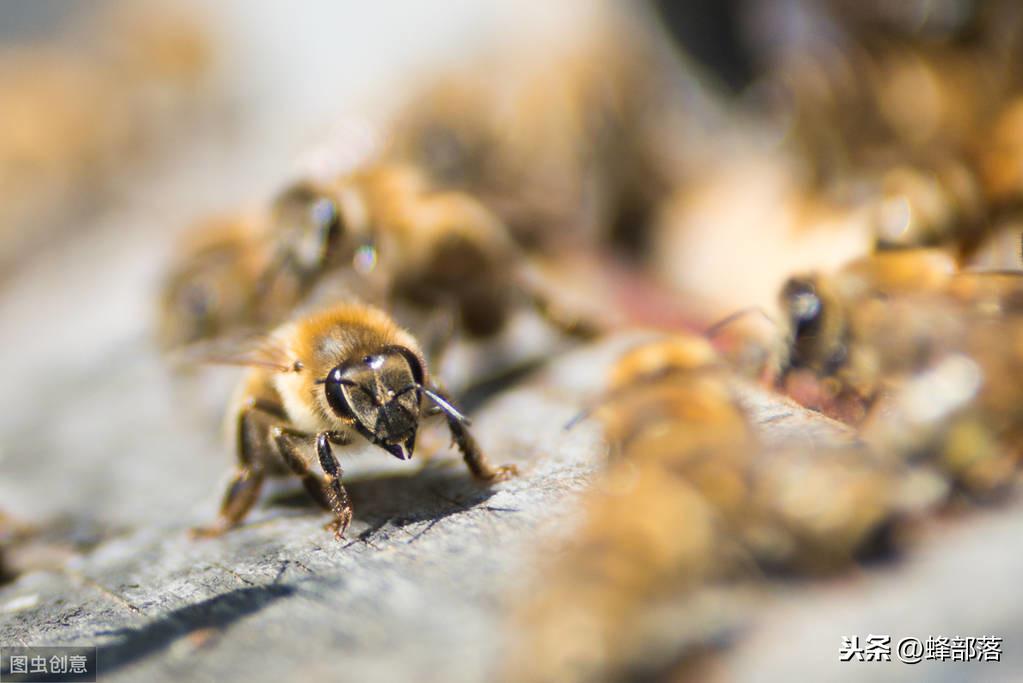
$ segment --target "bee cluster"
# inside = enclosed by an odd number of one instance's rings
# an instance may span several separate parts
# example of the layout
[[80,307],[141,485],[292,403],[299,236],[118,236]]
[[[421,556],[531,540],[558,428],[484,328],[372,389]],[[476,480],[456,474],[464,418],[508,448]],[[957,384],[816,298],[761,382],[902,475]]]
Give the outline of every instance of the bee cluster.
[[[812,9],[838,36],[812,50],[771,54],[757,91],[780,106],[789,128],[780,164],[803,202],[829,202],[869,233],[869,249],[836,270],[788,274],[776,297],[768,341],[740,333],[726,353],[717,335],[674,329],[623,354],[583,416],[600,421],[611,450],[606,466],[578,503],[583,518],[571,540],[537,562],[547,568],[517,609],[519,642],[506,667],[509,680],[591,680],[686,671],[715,642],[716,632],[679,626],[678,618],[713,590],[762,586],[773,577],[830,575],[901,548],[914,526],[929,515],[1005,498],[1017,483],[1023,419],[1016,372],[1023,372],[1023,276],[991,268],[1010,259],[998,233],[1015,229],[1023,187],[1022,89],[1014,70],[1023,22],[1014,3],[996,1],[920,16],[891,4],[832,1]],[[412,456],[421,419],[441,415],[473,476],[489,483],[515,475],[515,467],[490,465],[430,366],[436,368],[453,338],[482,344],[503,334],[515,312],[529,308],[567,337],[590,341],[639,318],[616,298],[614,321],[571,310],[556,287],[529,275],[538,264],[617,251],[636,280],[664,292],[655,275],[672,253],[657,250],[687,183],[699,174],[698,157],[715,142],[695,140],[676,62],[658,31],[639,17],[617,11],[580,43],[558,49],[543,64],[500,65],[448,76],[422,88],[387,126],[382,144],[357,165],[326,177],[298,179],[259,207],[209,220],[191,230],[162,292],[158,336],[168,350],[255,332],[261,340],[220,360],[249,366],[229,411],[228,422],[238,463],[216,524],[200,533],[221,534],[246,516],[266,477],[293,474],[334,516],[332,528],[339,538],[353,517],[334,450],[368,442],[403,460]],[[856,436],[846,445],[780,447],[763,443],[740,396],[752,380],[851,426]],[[735,359],[759,358],[755,372]],[[741,202],[743,188],[733,187],[729,202]]]

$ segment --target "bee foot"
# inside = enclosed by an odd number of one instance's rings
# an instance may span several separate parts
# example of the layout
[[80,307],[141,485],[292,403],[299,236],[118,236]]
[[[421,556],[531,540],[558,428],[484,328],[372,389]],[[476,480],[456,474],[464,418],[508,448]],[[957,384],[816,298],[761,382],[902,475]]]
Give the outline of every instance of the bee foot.
[[220,522],[208,526],[196,527],[190,528],[187,533],[189,540],[198,540],[214,538],[221,536],[230,529],[230,525]]
[[344,534],[348,527],[351,521],[351,515],[349,514],[345,516],[334,520],[326,524],[323,529],[334,532],[335,540],[340,541],[344,540]]
[[489,483],[495,483],[505,481],[519,474],[518,466],[511,464],[496,467],[489,476],[485,478],[485,481]]

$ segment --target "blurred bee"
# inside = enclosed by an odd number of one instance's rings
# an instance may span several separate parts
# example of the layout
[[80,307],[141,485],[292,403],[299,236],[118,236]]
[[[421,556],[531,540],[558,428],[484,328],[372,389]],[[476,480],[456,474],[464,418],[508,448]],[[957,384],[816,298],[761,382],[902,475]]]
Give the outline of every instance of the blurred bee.
[[[916,301],[915,295],[932,294],[945,289],[956,271],[954,259],[942,250],[908,250],[876,253],[855,261],[832,275],[814,274],[789,278],[779,294],[784,344],[778,384],[789,389],[803,377],[809,376],[824,383],[825,402],[830,402],[840,418],[856,423],[862,420],[884,381],[924,367],[931,357],[929,346],[918,341],[925,338],[936,343],[943,331],[952,339],[959,326],[952,311],[933,299]],[[806,403],[804,396],[796,399]]]
[[956,274],[949,282],[946,288],[947,294],[961,305],[967,305],[972,312],[995,317],[1023,314],[1023,271],[965,271]]
[[869,256],[831,277],[794,278],[783,289],[782,301],[789,325],[788,367],[781,380],[798,401],[807,402],[787,373],[803,372],[820,385],[819,406],[845,420],[863,424],[864,437],[876,453],[887,454],[894,462],[926,465],[958,489],[981,496],[1004,490],[1015,472],[1017,447],[1023,434],[1023,414],[1016,410],[1020,398],[1012,379],[1023,369],[1018,349],[1023,333],[1019,312],[1023,297],[1023,273],[949,272],[946,264],[932,252],[904,252]]
[[947,244],[956,245],[959,255],[964,259],[974,252],[987,234],[993,215],[976,169],[964,161],[948,158],[921,165],[905,164],[895,165],[883,172],[880,178],[880,195],[874,205],[874,229],[878,248],[918,247]]
[[[1020,42],[1018,7],[999,0],[962,6],[951,3],[857,3],[835,0],[823,3],[796,2],[789,17],[775,16],[792,34],[762,44],[782,47],[767,59],[775,62],[766,80],[785,117],[813,188],[846,196],[863,196],[863,188],[872,188],[877,244],[881,247],[910,247],[940,244],[954,246],[963,257],[969,257],[992,228],[993,219],[1020,199],[1014,192],[1018,154],[1012,137],[1019,114],[1011,115],[1012,103],[1022,84],[1013,66],[1019,59]],[[803,23],[792,19],[800,12],[817,30],[806,31]],[[768,3],[763,3],[764,12],[777,11]]]
[[[882,398],[881,406],[863,427],[863,437],[873,450],[900,464],[907,464],[933,472],[947,493],[964,493],[974,499],[985,499],[1007,492],[1013,482],[1019,461],[1018,446],[1023,416],[1017,408],[1019,395],[989,371],[997,369],[1020,371],[1019,359],[1011,361],[979,362],[962,353],[949,353],[925,370],[917,373]],[[995,398],[1009,398],[1014,402],[1006,406],[995,402]]]
[[[354,298],[385,307],[424,336],[434,317],[449,314],[458,331],[470,338],[486,338],[500,333],[515,310],[523,304],[532,306],[557,329],[584,338],[597,333],[596,325],[566,312],[543,286],[523,275],[523,257],[493,214],[465,193],[433,190],[420,172],[408,165],[386,164],[365,168],[331,183],[300,182],[286,189],[273,201],[261,230],[242,230],[243,226],[219,228],[203,225],[165,286],[163,336],[166,346],[221,336],[225,332],[277,324],[318,301]],[[430,357],[437,356],[446,339],[440,334],[428,347]]]
[[1023,198],[1023,94],[1017,94],[1000,112],[992,129],[990,138],[981,150],[981,160],[986,191],[996,205],[1018,209]]
[[642,235],[649,212],[677,179],[685,145],[675,144],[697,99],[682,91],[683,71],[659,29],[639,7],[599,3],[576,21],[571,32],[557,32],[554,41],[535,30],[527,42],[490,54],[481,66],[448,74],[426,85],[399,111],[390,131],[388,155],[415,164],[440,185],[466,191],[498,215],[518,244],[533,252],[572,249],[579,243],[611,242],[630,250],[644,247]]
[[[693,597],[706,585],[726,585],[757,576],[759,567],[812,573],[840,569],[872,546],[894,520],[895,479],[864,455],[852,450],[806,454],[765,452],[755,437],[734,392],[728,370],[702,337],[675,336],[640,345],[622,356],[611,370],[606,396],[592,412],[601,419],[616,456],[582,501],[583,520],[563,552],[547,561],[541,585],[532,587],[517,618],[522,641],[510,661],[507,680],[623,680],[677,667],[710,645],[721,619],[701,619]],[[681,606],[669,619],[663,613],[667,605]]]
[[[362,304],[342,304],[277,328],[255,354],[224,361],[252,366],[240,383],[228,415],[227,425],[238,460],[237,470],[226,490],[217,523],[196,533],[216,536],[239,523],[254,505],[266,476],[297,475],[313,498],[334,513],[334,535],[340,539],[352,519],[352,505],[340,479],[342,472],[334,451],[367,442],[404,461],[412,457],[421,420],[433,415],[443,415],[472,475],[482,481],[497,482],[515,473],[515,466],[492,467],[467,428],[468,420],[432,385],[422,353],[415,339],[378,309]],[[310,461],[313,450],[324,475],[316,474]]]
[[421,172],[408,165],[383,164],[358,171],[343,179],[331,190],[301,185],[285,193],[275,204],[271,239],[277,252],[275,268],[267,273],[268,287],[279,287],[283,280],[297,282],[292,299],[296,301],[322,281],[344,274],[361,280],[354,286],[361,297],[390,307],[404,306],[419,312],[451,310],[469,336],[487,336],[500,330],[511,311],[512,272],[518,255],[495,216],[466,194],[433,190]]
[[1023,272],[959,272],[951,255],[941,250],[924,250],[881,252],[859,259],[832,275],[815,274],[790,278],[780,293],[780,306],[786,331],[780,383],[784,384],[790,374],[804,370],[829,382],[832,396],[848,392],[869,403],[885,381],[894,382],[926,367],[944,351],[963,348],[977,316],[1003,316],[1023,311]]
[[[625,354],[611,370],[607,393],[591,412],[603,421],[614,455],[608,469],[582,501],[582,524],[574,532],[568,548],[545,567],[542,584],[533,589],[517,615],[517,632],[524,638],[507,662],[506,680],[539,681],[615,680],[629,675],[642,654],[643,616],[658,601],[694,588],[732,563],[723,559],[732,552],[720,531],[745,495],[745,482],[736,477],[737,465],[749,452],[754,442],[710,344],[698,337],[677,337],[640,346]],[[720,514],[709,499],[716,495],[723,506]]]
[[178,248],[177,261],[165,278],[161,290],[157,336],[162,347],[169,350],[250,326],[262,320],[263,316],[253,295],[270,261],[270,256],[261,235],[266,220],[258,215],[237,214],[217,217],[202,221],[188,232]]

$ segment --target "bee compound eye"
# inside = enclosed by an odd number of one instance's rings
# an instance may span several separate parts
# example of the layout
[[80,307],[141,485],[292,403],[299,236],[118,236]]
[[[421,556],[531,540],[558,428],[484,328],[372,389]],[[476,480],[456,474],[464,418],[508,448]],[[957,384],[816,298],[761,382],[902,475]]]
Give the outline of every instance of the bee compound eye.
[[811,323],[820,317],[822,306],[821,300],[813,283],[807,280],[793,279],[787,282],[783,291],[783,299],[790,318],[797,324],[806,324]]
[[331,409],[337,416],[348,419],[354,419],[354,412],[345,395],[342,384],[340,380],[340,370],[335,368],[330,374],[324,384],[324,391],[327,402]]
[[414,380],[418,385],[422,385],[425,378],[425,373],[422,361],[412,350],[402,346],[391,346],[386,349],[386,352],[395,353],[404,358],[408,365]]
[[791,301],[791,309],[793,317],[797,320],[804,323],[816,320],[821,315],[821,303],[819,298],[815,293],[807,292],[795,294]]
[[341,228],[337,204],[329,198],[325,197],[319,197],[313,203],[309,211],[310,217],[314,224],[323,232],[325,237],[335,237],[341,232]]

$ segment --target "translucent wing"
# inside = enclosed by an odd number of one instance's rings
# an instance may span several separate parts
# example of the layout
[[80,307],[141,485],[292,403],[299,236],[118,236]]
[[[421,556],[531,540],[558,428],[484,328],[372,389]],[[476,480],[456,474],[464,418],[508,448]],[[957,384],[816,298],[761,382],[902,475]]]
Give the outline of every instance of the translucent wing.
[[228,339],[222,338],[194,343],[173,353],[170,362],[179,367],[192,367],[202,365],[225,365],[261,368],[277,372],[288,372],[294,370],[294,360],[270,337],[260,334],[249,334]]

